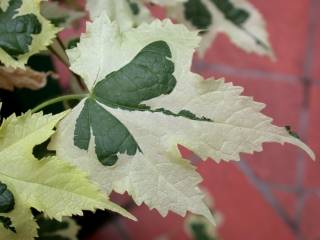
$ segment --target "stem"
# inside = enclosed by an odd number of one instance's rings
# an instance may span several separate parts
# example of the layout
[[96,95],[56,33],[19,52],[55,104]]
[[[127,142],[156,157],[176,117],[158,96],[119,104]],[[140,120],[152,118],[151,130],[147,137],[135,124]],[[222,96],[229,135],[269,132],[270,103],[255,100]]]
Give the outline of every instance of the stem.
[[72,74],[75,78],[77,82],[81,89],[81,90],[86,91],[87,91],[87,87],[86,86],[83,82],[80,76],[76,74],[71,71]]
[[31,110],[31,113],[35,113],[42,109],[46,107],[54,104],[60,102],[68,100],[80,100],[88,96],[88,94],[73,94],[71,95],[67,95],[61,96],[51,99],[48,100],[42,103]]
[[63,42],[59,36],[57,35],[56,39],[57,37],[57,41],[60,46],[64,51],[65,52],[66,52],[66,48]]
[[55,49],[51,46],[48,47],[48,48],[61,62],[67,67],[69,67],[69,62],[66,61]]

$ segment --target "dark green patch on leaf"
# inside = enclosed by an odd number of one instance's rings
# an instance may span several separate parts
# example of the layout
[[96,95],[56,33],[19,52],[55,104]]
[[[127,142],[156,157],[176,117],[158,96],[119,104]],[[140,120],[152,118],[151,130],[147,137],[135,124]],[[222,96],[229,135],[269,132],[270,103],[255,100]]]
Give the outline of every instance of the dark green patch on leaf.
[[190,225],[190,229],[194,240],[216,240],[215,238],[211,237],[207,231],[207,228],[205,224],[201,223],[191,223]]
[[165,114],[168,115],[176,117],[183,117],[188,119],[200,121],[212,122],[214,121],[210,119],[203,116],[201,117],[196,116],[196,115],[191,112],[187,110],[182,110],[178,113],[173,113],[172,111],[162,108],[157,109],[153,110],[149,108],[147,109],[141,109],[140,111],[160,112]]
[[35,238],[38,240],[70,240],[69,238],[63,237],[56,234],[57,232],[65,230],[69,228],[69,223],[65,221],[60,222],[54,219],[49,219],[44,217],[42,213],[35,218],[37,218],[37,222],[39,226],[38,233],[39,237]]
[[103,165],[110,166],[114,165],[118,159],[117,154],[120,153],[125,153],[129,155],[135,155],[139,147],[137,143],[126,127],[116,118],[102,107],[93,99],[87,99],[81,112],[76,122],[76,125],[74,137],[74,144],[81,149],[88,150],[91,136],[91,129],[95,139],[95,151],[99,160]]
[[53,18],[49,18],[50,22],[55,26],[58,27],[63,24],[66,23],[69,17],[67,16],[62,16],[64,17]]
[[68,228],[69,227],[69,223],[65,222],[60,222],[54,219],[48,219],[40,215],[37,220],[39,227],[38,233],[40,236],[45,234],[52,233],[56,232],[60,230],[64,230]]
[[285,126],[285,128],[290,135],[298,139],[300,139],[299,135],[295,132],[292,130],[291,126]]
[[234,24],[238,26],[240,26],[246,22],[250,16],[250,15],[246,10],[239,8],[235,7],[233,3],[229,0],[211,0],[212,3],[216,5],[216,6],[223,14],[225,18],[229,20]]
[[0,222],[4,227],[5,228],[15,233],[16,233],[16,229],[15,228],[12,224],[12,222],[10,218],[6,217],[0,216]]
[[41,24],[37,18],[35,14],[28,14],[20,16],[14,17],[18,12],[19,7],[22,5],[22,0],[9,0],[9,7],[4,11],[0,9],[0,47],[11,56],[16,57],[19,55],[27,53],[32,42],[32,34],[39,34],[41,31]]
[[75,38],[71,40],[68,42],[68,44],[67,48],[70,49],[77,47],[77,45],[80,41],[80,38]]
[[139,5],[135,2],[130,1],[132,0],[127,0],[128,3],[131,11],[134,15],[138,15],[140,12],[140,10]]
[[174,63],[168,58],[172,58],[170,47],[163,41],[158,41],[150,44],[143,48],[131,62],[117,71],[112,72],[108,75],[94,87],[92,95],[94,99],[110,107],[133,111],[140,111],[161,112],[168,115],[179,117],[183,117],[194,120],[207,121],[213,121],[204,117],[199,117],[192,113],[184,109],[177,114],[163,108],[152,110],[141,102],[157,97],[163,94],[170,94],[176,86],[176,80],[173,75],[174,69]]
[[48,148],[47,148],[50,141],[50,139],[40,144],[35,146],[33,149],[33,154],[36,159],[41,160],[45,158],[50,156],[54,156],[55,155],[55,151],[48,150]]
[[0,182],[0,213],[7,213],[13,210],[15,204],[14,197],[12,193],[7,187],[6,185]]
[[192,23],[192,25],[199,29],[207,29],[212,23],[212,17],[209,11],[206,7],[201,1],[202,0],[188,0],[188,1],[184,3],[184,15],[187,20]]
[[169,46],[163,41],[158,41],[150,44],[143,48],[131,62],[119,70],[111,73],[103,80],[96,84],[93,90],[93,96],[100,102],[106,105],[124,109],[137,108],[142,101],[148,100],[159,96],[163,94],[167,94],[171,93],[176,85],[176,80],[173,75],[174,69],[174,63],[168,58],[172,58]]

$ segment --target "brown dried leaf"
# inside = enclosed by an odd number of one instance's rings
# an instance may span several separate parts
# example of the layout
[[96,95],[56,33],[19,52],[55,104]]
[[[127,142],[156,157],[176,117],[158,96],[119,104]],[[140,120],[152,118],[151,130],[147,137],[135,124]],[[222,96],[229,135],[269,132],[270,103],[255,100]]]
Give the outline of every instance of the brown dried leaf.
[[13,91],[15,87],[16,88],[27,88],[33,90],[37,90],[45,86],[47,82],[47,77],[52,74],[49,71],[48,73],[40,72],[35,71],[30,68],[26,67],[26,69],[25,70],[21,69],[16,69],[0,66],[0,88],[6,90]]

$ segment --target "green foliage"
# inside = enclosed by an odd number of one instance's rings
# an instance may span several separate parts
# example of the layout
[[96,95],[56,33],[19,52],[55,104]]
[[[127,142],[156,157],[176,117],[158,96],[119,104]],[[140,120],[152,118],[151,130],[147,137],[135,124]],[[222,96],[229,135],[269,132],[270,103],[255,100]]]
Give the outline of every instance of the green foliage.
[[47,49],[47,46],[51,44],[54,37],[59,30],[40,14],[40,4],[42,0],[33,1],[17,0],[0,0],[0,60],[6,67],[19,68],[24,69],[29,58],[33,55]]
[[199,0],[188,0],[184,5],[184,12],[185,18],[189,21],[196,27],[199,29],[201,29],[205,30],[211,25],[213,20],[211,15],[204,4]]

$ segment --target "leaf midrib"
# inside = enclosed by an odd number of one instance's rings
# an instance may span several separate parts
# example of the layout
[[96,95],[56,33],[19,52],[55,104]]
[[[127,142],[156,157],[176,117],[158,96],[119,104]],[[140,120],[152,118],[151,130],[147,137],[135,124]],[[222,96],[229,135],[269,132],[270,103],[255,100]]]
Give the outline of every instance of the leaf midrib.
[[[52,186],[35,182],[28,180],[21,179],[14,177],[8,175],[1,172],[0,174],[6,178],[13,179],[10,181],[15,181],[22,182],[24,184],[28,184],[33,185],[31,184],[38,185],[43,188],[53,189],[59,192],[65,192],[69,194],[77,196],[81,196],[92,201],[102,203],[104,202],[101,202],[89,197],[88,196],[73,192],[62,189]],[[17,184],[12,184],[15,185]]]

